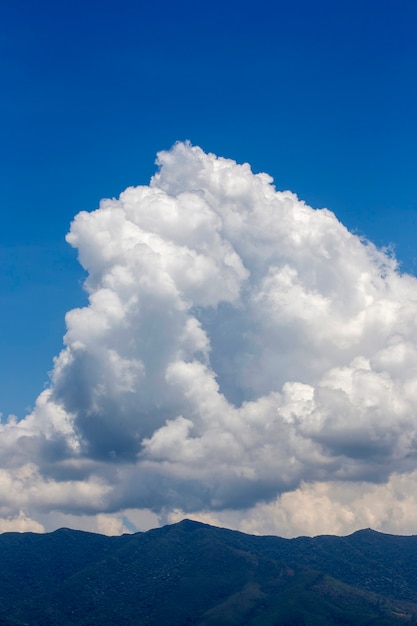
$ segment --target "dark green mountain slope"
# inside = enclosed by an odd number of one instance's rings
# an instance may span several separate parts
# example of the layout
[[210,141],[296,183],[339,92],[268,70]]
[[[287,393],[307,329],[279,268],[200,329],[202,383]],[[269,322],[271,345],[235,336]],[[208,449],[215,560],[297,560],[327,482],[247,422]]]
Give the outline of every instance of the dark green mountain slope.
[[[47,535],[19,534],[0,534],[0,556],[2,564],[0,579],[0,616],[4,624],[57,625],[73,624],[89,626],[103,624],[177,626],[193,624],[203,626],[254,624],[258,625],[382,625],[416,623],[417,607],[412,602],[417,593],[414,558],[417,541],[416,537],[396,537],[365,531],[343,538],[333,537],[303,538],[288,540],[272,537],[256,537],[187,521],[144,533],[112,538],[64,529]],[[389,586],[385,597],[377,596],[376,591]],[[331,577],[334,571],[340,571],[339,581]],[[395,579],[391,586],[386,582],[391,576]],[[390,593],[397,588],[403,593]]]
[[302,537],[288,540],[277,537],[254,537],[231,531],[212,528],[214,532],[229,533],[229,540],[234,546],[244,545],[255,553],[265,555],[291,563],[297,563],[324,572],[350,585],[384,595],[417,603],[417,536],[398,536],[379,533],[368,529],[359,531],[347,537],[328,536]]
[[0,535],[0,609],[8,610],[15,603],[15,599],[25,598],[43,592],[53,584],[58,584],[84,568],[88,565],[101,560],[109,553],[116,549],[117,543],[124,540],[120,537],[106,537],[101,535],[65,529],[61,529],[52,533],[46,534],[24,533],[7,533]]

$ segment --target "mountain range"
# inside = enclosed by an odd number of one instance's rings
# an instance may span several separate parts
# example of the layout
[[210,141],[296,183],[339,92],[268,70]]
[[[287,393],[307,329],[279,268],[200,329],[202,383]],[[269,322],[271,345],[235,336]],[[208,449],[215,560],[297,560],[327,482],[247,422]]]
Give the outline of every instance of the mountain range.
[[142,533],[112,537],[67,529],[45,534],[25,533],[5,533],[0,536],[0,625],[5,626],[95,626],[107,624],[125,626],[242,626],[278,626],[382,625],[417,624],[417,536],[399,536],[383,534],[369,529],[356,532],[346,537],[324,536],[287,539],[271,536],[253,536],[188,520]]

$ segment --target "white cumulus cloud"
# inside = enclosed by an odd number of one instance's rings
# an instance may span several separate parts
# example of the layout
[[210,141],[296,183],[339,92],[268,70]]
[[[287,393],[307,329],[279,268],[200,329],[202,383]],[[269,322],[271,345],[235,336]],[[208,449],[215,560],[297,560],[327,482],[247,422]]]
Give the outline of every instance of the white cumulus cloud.
[[[64,516],[95,516],[94,526],[112,534],[154,514],[162,521],[192,514],[256,532],[291,534],[350,531],[363,525],[408,532],[416,509],[414,496],[417,461],[417,278],[400,273],[394,258],[348,231],[328,209],[313,210],[289,191],[277,192],[270,177],[183,142],[158,155],[159,169],[148,186],[127,188],[118,199],[103,200],[97,210],[76,215],[67,238],[87,273],[88,306],[68,312],[63,349],[54,362],[50,386],[40,394],[32,413],[20,421],[13,418],[1,426],[0,444],[2,505],[0,515],[21,525],[30,520],[60,519]],[[390,505],[381,506],[382,495]]]

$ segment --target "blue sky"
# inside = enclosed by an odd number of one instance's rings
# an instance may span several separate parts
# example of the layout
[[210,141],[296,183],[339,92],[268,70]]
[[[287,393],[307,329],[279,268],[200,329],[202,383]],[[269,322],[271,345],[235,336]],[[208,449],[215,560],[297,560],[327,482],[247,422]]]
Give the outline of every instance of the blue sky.
[[416,148],[417,132],[417,61],[415,36],[417,9],[416,0],[335,2],[331,0],[282,2],[147,2],[32,2],[19,0],[2,5],[0,18],[2,58],[1,136],[2,204],[0,296],[0,411],[23,416],[46,382],[53,358],[62,346],[65,312],[86,301],[80,285],[84,276],[74,252],[64,240],[72,219],[81,210],[94,210],[101,198],[117,196],[127,185],[146,184],[155,170],[155,153],[185,139],[219,155],[250,163],[254,172],[265,171],[273,176],[278,189],[290,189],[313,207],[329,207],[349,229],[366,236],[380,246],[393,245],[404,271],[417,273],[415,245],[417,206]]

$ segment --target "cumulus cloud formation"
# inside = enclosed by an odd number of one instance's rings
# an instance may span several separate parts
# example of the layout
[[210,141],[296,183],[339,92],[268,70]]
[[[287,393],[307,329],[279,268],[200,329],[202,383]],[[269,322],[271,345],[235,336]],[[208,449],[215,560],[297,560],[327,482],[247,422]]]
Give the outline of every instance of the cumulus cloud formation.
[[[2,472],[0,517],[23,524],[27,518],[48,528],[64,516],[91,517],[94,528],[114,532],[148,523],[149,519],[172,521],[182,514],[254,531],[288,535],[351,531],[364,525],[407,532],[417,517],[414,497],[417,462],[417,278],[400,273],[394,258],[348,231],[328,209],[313,210],[289,191],[277,192],[268,174],[253,174],[248,164],[239,165],[182,142],[158,155],[159,169],[148,186],[127,188],[118,199],[103,200],[97,210],[76,215],[67,238],[87,273],[88,306],[67,313],[64,349],[55,359],[49,387],[41,393],[31,414],[21,421],[12,418],[1,427],[0,451]],[[381,507],[382,494],[389,505]]]

